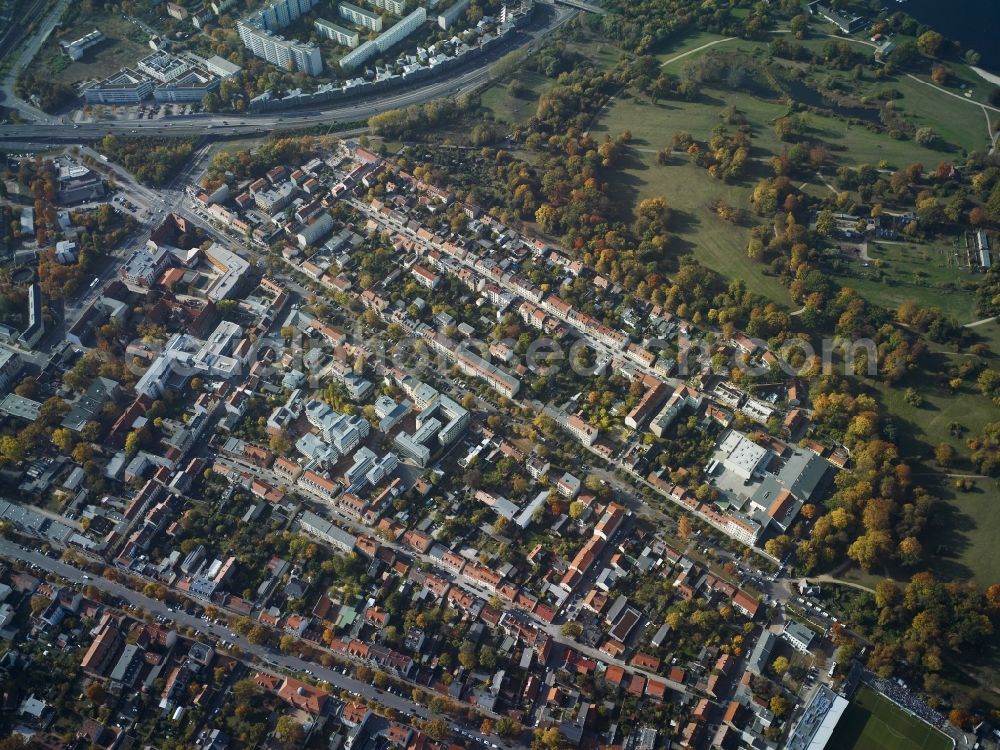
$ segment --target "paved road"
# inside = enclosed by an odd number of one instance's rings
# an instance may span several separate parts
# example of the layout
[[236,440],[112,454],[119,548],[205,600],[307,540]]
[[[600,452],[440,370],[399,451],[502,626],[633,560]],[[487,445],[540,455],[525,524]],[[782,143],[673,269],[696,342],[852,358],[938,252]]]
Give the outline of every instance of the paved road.
[[22,117],[34,120],[39,123],[54,125],[60,122],[59,118],[48,115],[30,104],[17,98],[14,93],[14,84],[18,75],[33,59],[42,45],[48,38],[69,4],[69,0],[59,0],[41,22],[33,37],[25,42],[16,61],[10,68],[0,84],[3,96],[3,104],[8,107],[17,110]]
[[[457,96],[471,92],[488,82],[492,65],[487,63],[475,68],[459,70],[425,85],[396,92],[380,97],[364,97],[350,103],[335,105],[329,108],[256,115],[194,115],[164,118],[157,120],[111,121],[82,124],[70,127],[50,117],[38,123],[0,126],[0,141],[13,141],[21,143],[82,142],[98,139],[110,133],[121,135],[207,135],[222,138],[268,135],[276,129],[328,125],[340,122],[360,122],[385,111],[422,103],[444,96]],[[579,9],[560,6],[554,9],[552,19],[542,27],[522,32],[510,50],[521,48],[530,51],[549,39],[552,32],[579,13]]]
[[[0,539],[0,557],[17,558],[36,565],[77,585],[91,585],[134,606],[139,606],[154,615],[164,617],[175,625],[191,628],[211,643],[224,638],[238,645],[244,652],[275,668],[311,673],[317,679],[326,681],[335,689],[349,691],[358,696],[397,710],[403,715],[426,720],[439,717],[428,709],[406,698],[380,690],[368,684],[320,665],[249,643],[246,639],[223,626],[215,625],[181,611],[171,611],[165,603],[148,597],[121,584],[99,577],[91,577],[76,567],[31,550],[25,550],[7,539]],[[453,729],[465,732],[482,745],[499,744],[505,741],[494,735],[487,736],[475,731],[471,731],[452,722]]]

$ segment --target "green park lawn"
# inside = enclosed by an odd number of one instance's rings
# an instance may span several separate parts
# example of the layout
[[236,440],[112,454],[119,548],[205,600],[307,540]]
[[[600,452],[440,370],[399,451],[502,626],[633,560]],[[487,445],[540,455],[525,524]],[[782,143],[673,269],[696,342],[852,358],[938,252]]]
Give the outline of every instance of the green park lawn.
[[668,145],[670,130],[667,134],[667,142],[648,140],[657,137],[654,117],[660,105],[638,104],[632,100],[618,101],[591,131],[600,138],[605,133],[615,136],[625,129],[632,130],[633,140],[626,154],[626,167],[619,172],[614,192],[620,199],[633,207],[646,197],[663,196],[672,210],[673,251],[679,255],[690,254],[702,263],[729,278],[742,279],[750,290],[784,304],[788,303],[788,293],[780,280],[764,274],[765,267],[747,256],[746,251],[750,229],[721,221],[712,210],[712,201],[723,198],[730,206],[747,208],[751,187],[763,165],[752,164],[749,177],[741,184],[729,184],[711,177],[707,171],[695,165],[685,155],[674,155],[668,165],[658,165],[656,152],[661,146]]
[[[721,121],[720,114],[730,105],[745,115],[752,129],[753,157],[763,159],[788,147],[773,133],[772,122],[789,111],[786,105],[776,99],[765,99],[748,92],[706,87],[700,99],[691,103],[675,100],[654,102],[631,92],[617,96],[602,112],[590,130],[596,137],[617,136],[627,128],[634,137],[627,164],[619,177],[620,198],[634,205],[647,196],[662,195],[678,215],[674,226],[680,251],[689,251],[707,265],[728,276],[745,279],[750,289],[785,304],[788,295],[778,280],[765,275],[762,267],[746,257],[747,229],[720,223],[710,210],[713,199],[723,198],[732,205],[745,208],[752,178],[739,185],[725,185],[676,155],[668,167],[656,164],[656,151],[669,144],[674,131],[683,130],[704,141]],[[885,264],[878,277],[841,279],[871,300],[891,308],[908,299],[940,308],[959,322],[973,320],[973,294],[960,288],[967,275],[953,266],[947,248],[905,254],[884,248]],[[957,155],[953,150],[924,148],[911,141],[902,141],[830,114],[812,112],[807,115],[808,137],[829,144],[836,162],[844,165],[876,164],[884,160],[894,167],[920,161],[930,166]],[[986,140],[982,110],[905,76],[877,82],[869,74],[859,93],[870,94],[890,86],[902,93],[901,106],[917,127],[931,126],[949,143],[971,150]],[[676,74],[686,63],[713,50],[740,50],[763,60],[767,53],[766,43],[727,38],[699,32],[657,53],[669,70]],[[825,187],[811,182],[802,184],[804,189],[822,196]],[[816,38],[806,44],[823,45],[827,38]]]
[[840,750],[947,750],[952,747],[951,740],[935,728],[905,711],[867,686],[862,686],[840,719],[828,746]]
[[[956,83],[965,83],[974,94],[971,100],[964,102],[904,74],[877,81],[869,71],[861,81],[853,82],[849,72],[823,69],[819,74],[843,81],[849,90],[863,97],[891,88],[902,94],[897,103],[916,127],[931,127],[950,145],[972,151],[988,146],[987,121],[977,102],[986,99],[993,86],[962,65],[953,65],[956,84],[944,88],[960,95],[964,93]],[[901,166],[918,160],[930,165],[955,156],[946,149],[929,149],[910,141],[897,141],[884,134],[871,131],[835,117],[810,115],[814,136],[841,150],[834,155],[839,163],[850,165],[874,163],[886,158],[892,166]],[[660,54],[670,72],[677,74],[684,64],[712,51],[739,50],[763,61],[768,57],[768,44],[761,41],[734,39],[703,33],[691,37],[676,49]],[[822,35],[800,42],[808,48],[818,51],[830,40]],[[848,39],[867,54],[872,49],[858,40]],[[778,63],[791,67],[800,66],[792,61],[775,58]],[[756,126],[762,125],[751,116]],[[918,76],[923,82],[928,76]]]
[[[996,511],[1000,498],[1000,484],[996,479],[976,478],[970,491],[960,491],[954,485],[954,479],[942,476],[933,459],[933,448],[940,443],[951,444],[960,455],[968,455],[967,441],[971,437],[980,434],[986,424],[998,420],[997,409],[980,394],[972,382],[954,393],[940,383],[924,377],[890,386],[880,383],[876,388],[876,395],[886,411],[892,415],[901,457],[908,462],[922,483],[932,482],[927,489],[943,503],[935,513],[927,550],[934,562],[934,572],[944,578],[973,578],[984,584],[1000,581],[1000,558],[996,554],[996,541],[1000,536],[1000,515]],[[997,367],[1000,348],[1000,324],[994,322],[974,329],[993,352],[989,366]],[[966,355],[942,351],[935,354],[938,363],[931,370],[943,371]],[[923,403],[915,407],[904,398],[907,387],[915,388],[923,398]],[[960,461],[950,472],[961,475],[976,474],[975,468],[966,461]],[[952,434],[953,422],[961,427],[959,434]]]
[[[989,145],[987,126],[988,122],[981,108],[972,102],[959,100],[930,86],[901,75],[891,85],[903,94],[900,105],[904,112],[911,116],[915,127],[927,126],[935,130],[946,142],[970,150],[985,150]],[[943,153],[940,160],[949,159],[949,154]]]
[[837,280],[845,286],[851,287],[870,300],[891,309],[908,300],[912,300],[921,306],[940,309],[957,323],[963,324],[976,320],[974,286],[978,278],[959,266],[958,247],[945,241],[927,243],[869,243],[868,254],[876,264],[866,269],[858,263],[855,268],[863,276],[840,276]]
[[515,98],[509,91],[509,81],[495,83],[481,93],[481,106],[492,113],[496,121],[516,125],[524,124],[535,114],[539,97],[555,85],[555,80],[534,72],[525,70],[516,77],[527,90],[527,93]]
[[[493,83],[481,92],[480,101],[482,107],[492,113],[495,120],[512,125],[522,125],[535,114],[539,97],[556,85],[556,80],[526,68],[505,80]],[[611,45],[593,40],[571,41],[566,47],[577,52],[591,62],[603,69],[609,68],[616,63],[621,54],[621,50]],[[527,92],[518,97],[511,95],[509,83],[514,79],[518,80]]]

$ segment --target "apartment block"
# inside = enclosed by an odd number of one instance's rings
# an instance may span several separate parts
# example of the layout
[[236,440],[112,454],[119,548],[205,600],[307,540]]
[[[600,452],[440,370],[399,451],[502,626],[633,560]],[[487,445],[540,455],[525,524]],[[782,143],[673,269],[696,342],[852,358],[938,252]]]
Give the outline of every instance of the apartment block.
[[341,2],[338,6],[338,11],[341,17],[357,25],[374,32],[381,32],[383,24],[381,17],[378,14],[348,2]]
[[315,30],[323,37],[331,40],[341,45],[353,49],[357,47],[359,43],[359,35],[357,31],[354,31],[338,25],[324,19],[317,19],[314,23]]

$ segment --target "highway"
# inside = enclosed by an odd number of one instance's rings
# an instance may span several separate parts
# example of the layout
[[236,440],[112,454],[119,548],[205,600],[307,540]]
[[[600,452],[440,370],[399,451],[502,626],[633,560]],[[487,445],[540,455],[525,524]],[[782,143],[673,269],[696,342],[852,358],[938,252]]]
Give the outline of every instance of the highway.
[[[455,97],[472,92],[489,82],[492,64],[488,62],[474,69],[462,69],[424,85],[404,89],[379,97],[361,97],[353,102],[337,104],[325,109],[292,110],[258,115],[216,114],[189,115],[149,120],[111,120],[71,125],[55,122],[48,116],[40,123],[0,125],[0,140],[26,144],[76,143],[97,140],[109,134],[155,136],[207,136],[221,139],[252,136],[266,136],[276,130],[365,121],[372,116],[386,111],[423,103],[441,97]],[[552,18],[542,27],[519,32],[517,39],[507,52],[520,48],[530,52],[550,37],[551,33],[581,11],[575,7],[555,6],[552,11]]]
[[[155,616],[164,618],[176,627],[190,628],[213,644],[224,638],[237,645],[242,651],[275,668],[310,674],[316,679],[327,681],[334,690],[346,690],[358,697],[377,702],[406,716],[427,720],[435,718],[448,718],[434,713],[427,707],[415,703],[408,698],[390,693],[321,665],[252,644],[240,635],[225,626],[212,623],[168,606],[163,602],[150,598],[123,585],[97,576],[90,576],[74,566],[22,547],[6,539],[0,539],[0,557],[23,560],[79,586],[90,585],[133,606],[138,606]],[[485,735],[450,721],[454,731],[474,740],[483,748],[509,742],[495,735]],[[249,664],[254,669],[260,665]]]

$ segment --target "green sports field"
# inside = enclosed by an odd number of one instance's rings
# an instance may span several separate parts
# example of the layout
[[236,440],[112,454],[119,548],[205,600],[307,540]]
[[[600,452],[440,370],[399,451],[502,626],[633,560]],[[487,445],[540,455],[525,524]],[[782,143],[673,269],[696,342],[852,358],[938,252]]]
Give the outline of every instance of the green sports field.
[[925,722],[902,710],[889,700],[867,686],[861,686],[839,722],[827,747],[839,750],[950,750],[952,744],[948,737]]

